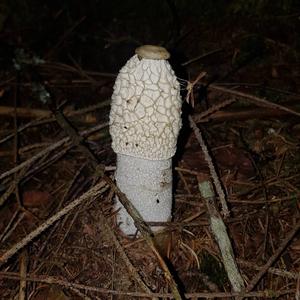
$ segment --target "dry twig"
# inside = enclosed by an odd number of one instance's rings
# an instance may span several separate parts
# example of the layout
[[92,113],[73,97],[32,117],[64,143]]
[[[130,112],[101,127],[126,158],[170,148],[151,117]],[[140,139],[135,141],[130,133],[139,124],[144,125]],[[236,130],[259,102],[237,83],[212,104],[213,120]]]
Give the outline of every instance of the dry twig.
[[204,157],[208,165],[214,184],[214,185],[219,196],[222,207],[222,214],[226,217],[228,217],[230,213],[229,214],[228,206],[227,206],[225,194],[222,187],[214,166],[213,164],[206,145],[202,137],[202,135],[199,129],[191,116],[189,116],[189,120],[191,128],[192,128],[197,139],[200,145],[204,155]]
[[250,102],[254,103],[260,106],[268,107],[273,109],[280,110],[284,111],[296,116],[300,117],[300,112],[293,110],[281,105],[273,103],[265,99],[264,99],[251,95],[238,91],[222,87],[214,84],[211,84],[207,87],[210,89],[221,91],[221,92],[228,93],[234,96],[246,99]]
[[232,287],[235,292],[241,292],[245,287],[244,282],[237,265],[231,244],[230,240],[227,233],[226,227],[216,207],[215,203],[215,194],[211,185],[210,181],[202,177],[198,176],[198,184],[199,190],[206,203],[207,208],[209,213],[210,221],[210,226],[213,233],[218,244],[222,257],[224,266],[226,271]]
[[[19,261],[20,269],[20,278],[26,278],[27,270],[28,258],[26,249],[23,249],[23,250],[19,258],[20,262]],[[26,300],[26,293],[27,281],[23,279],[20,279],[19,296],[19,300]]]

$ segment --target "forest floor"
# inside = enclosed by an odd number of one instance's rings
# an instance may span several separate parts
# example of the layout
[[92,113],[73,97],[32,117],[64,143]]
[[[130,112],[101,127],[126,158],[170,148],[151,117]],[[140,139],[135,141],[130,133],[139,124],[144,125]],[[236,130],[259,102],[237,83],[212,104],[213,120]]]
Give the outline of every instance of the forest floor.
[[[118,229],[114,211],[115,188],[113,181],[102,180],[102,176],[113,179],[116,157],[111,148],[111,140],[108,130],[108,120],[112,90],[117,71],[133,54],[124,43],[119,31],[114,32],[114,48],[121,40],[121,54],[113,52],[114,57],[111,67],[95,68],[72,57],[72,43],[68,43],[70,32],[75,33],[80,22],[85,22],[79,18],[78,23],[61,31],[56,43],[39,55],[29,48],[7,46],[8,51],[2,53],[3,68],[0,72],[0,299],[126,299],[173,298],[166,274],[168,270],[172,275],[171,282],[176,282],[180,290],[190,299],[233,299],[234,295],[224,264],[222,254],[210,225],[211,216],[209,207],[199,190],[199,185],[204,179],[215,187],[215,208],[226,227],[233,251],[233,256],[246,288],[245,297],[252,299],[300,299],[300,142],[300,66],[299,52],[291,42],[297,34],[297,29],[283,28],[274,35],[266,22],[264,31],[253,30],[249,21],[244,27],[227,20],[214,26],[192,20],[185,22],[184,33],[174,49],[172,64],[182,86],[184,126],[179,138],[178,151],[174,159],[174,196],[173,221],[165,224],[165,231],[154,239],[144,234],[132,239],[123,236]],[[16,40],[19,33],[6,31],[1,33],[1,40]],[[215,171],[213,175],[203,151],[203,143],[208,149],[208,155]],[[87,152],[93,152],[102,171],[96,173],[93,160]],[[98,60],[107,55],[105,50],[99,49]],[[70,133],[68,124],[72,124],[75,133]]]

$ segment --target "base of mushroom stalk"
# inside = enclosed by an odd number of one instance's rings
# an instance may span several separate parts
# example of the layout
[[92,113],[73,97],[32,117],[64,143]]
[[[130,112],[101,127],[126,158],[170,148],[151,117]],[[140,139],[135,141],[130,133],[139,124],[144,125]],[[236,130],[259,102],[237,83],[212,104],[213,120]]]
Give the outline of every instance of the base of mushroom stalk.
[[[115,176],[117,185],[122,192],[124,193],[141,215],[146,222],[165,222],[170,221],[171,217],[172,203],[172,159],[160,160],[149,160],[121,154],[117,154],[117,168]],[[119,209],[117,216],[117,221],[122,232],[127,235],[134,235],[137,231],[133,220],[119,201],[117,199],[116,208]],[[158,226],[151,227],[153,231],[159,231],[164,227]]]

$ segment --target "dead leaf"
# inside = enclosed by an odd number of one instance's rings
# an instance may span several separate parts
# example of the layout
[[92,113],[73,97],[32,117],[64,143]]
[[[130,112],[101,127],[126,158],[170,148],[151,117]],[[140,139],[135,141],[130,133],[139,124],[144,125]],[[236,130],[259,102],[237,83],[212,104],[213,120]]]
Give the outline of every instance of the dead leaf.
[[50,286],[52,287],[47,287],[40,289],[36,296],[32,298],[34,299],[32,300],[71,300],[71,298],[66,296],[62,290],[57,286]]
[[51,196],[48,192],[36,190],[28,190],[30,191],[25,191],[22,196],[23,204],[26,208],[45,208],[49,205],[49,201],[51,197]]

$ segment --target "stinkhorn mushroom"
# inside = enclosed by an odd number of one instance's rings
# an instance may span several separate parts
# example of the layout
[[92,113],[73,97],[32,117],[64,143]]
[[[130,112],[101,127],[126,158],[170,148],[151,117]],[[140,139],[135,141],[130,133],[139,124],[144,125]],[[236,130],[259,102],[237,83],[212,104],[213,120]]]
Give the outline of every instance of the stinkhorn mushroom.
[[[175,154],[178,134],[181,127],[181,106],[180,85],[167,59],[171,56],[164,47],[145,45],[136,49],[136,53],[125,65],[120,71],[115,82],[112,98],[110,117],[110,132],[112,139],[112,148],[117,154],[117,165],[115,177],[117,185],[139,212],[146,222],[165,222],[171,220],[172,198],[172,156]],[[120,229],[127,235],[133,235],[137,230],[132,219],[117,199],[116,208],[118,209],[117,220],[120,225]],[[154,227],[155,232],[162,227]]]

